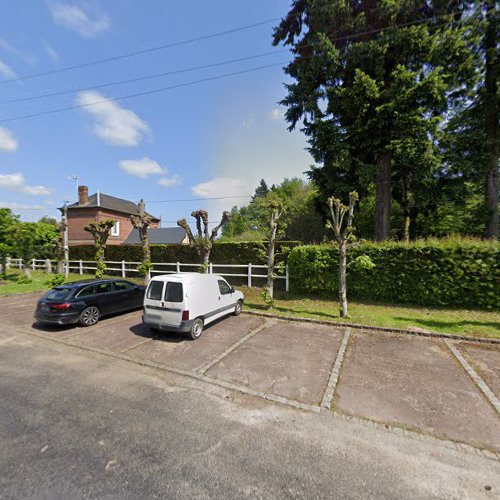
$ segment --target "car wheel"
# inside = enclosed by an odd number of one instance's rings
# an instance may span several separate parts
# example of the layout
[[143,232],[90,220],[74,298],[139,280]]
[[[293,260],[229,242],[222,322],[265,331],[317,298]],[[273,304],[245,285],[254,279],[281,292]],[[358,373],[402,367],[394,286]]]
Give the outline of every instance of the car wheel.
[[202,334],[203,332],[203,326],[204,328],[203,320],[199,318],[195,319],[191,327],[191,329],[189,333],[191,339],[194,340],[198,339]]
[[90,306],[83,310],[79,317],[79,324],[85,327],[95,325],[99,320],[100,316],[100,312],[98,308],[94,306]]
[[240,300],[238,300],[235,306],[235,308],[233,314],[234,316],[238,316],[241,314],[242,310],[242,301]]

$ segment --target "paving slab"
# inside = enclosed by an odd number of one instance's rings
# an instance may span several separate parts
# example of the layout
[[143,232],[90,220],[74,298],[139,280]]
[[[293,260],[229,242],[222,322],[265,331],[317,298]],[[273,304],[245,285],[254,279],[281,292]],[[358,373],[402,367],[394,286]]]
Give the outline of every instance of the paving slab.
[[500,419],[493,408],[456,360],[442,341],[437,339],[425,339],[416,337],[363,332],[353,334],[347,351],[337,390],[336,408],[344,412],[425,431],[440,436],[492,449],[500,450]]
[[328,381],[330,372],[340,345],[344,329],[321,325],[296,323],[280,321],[261,331],[244,343],[216,365],[206,372],[207,376],[249,387],[255,390],[280,396],[308,404],[316,404],[320,403]]
[[[208,326],[201,337],[195,341],[189,340],[185,334],[179,333],[161,332],[154,335],[154,340],[129,351],[127,355],[156,362],[175,368],[186,370],[194,370],[213,359],[267,320],[263,318],[254,316],[229,316]],[[148,328],[141,325],[134,328],[134,332],[139,335],[145,335],[150,332]]]
[[500,346],[468,343],[464,342],[459,345],[458,348],[480,376],[498,398],[500,399]]
[[131,330],[142,322],[140,313],[130,313],[126,315],[104,318],[96,325],[92,327],[77,328],[63,337],[83,346],[95,347],[108,350],[112,352],[120,352],[142,342],[146,338],[138,336]]

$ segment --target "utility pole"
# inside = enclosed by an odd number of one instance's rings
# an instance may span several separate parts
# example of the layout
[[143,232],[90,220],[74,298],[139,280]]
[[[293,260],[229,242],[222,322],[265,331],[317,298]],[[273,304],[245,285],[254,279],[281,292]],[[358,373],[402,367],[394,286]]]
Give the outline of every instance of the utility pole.
[[63,218],[64,230],[63,243],[64,265],[64,270],[65,278],[68,279],[69,275],[69,258],[68,235],[68,220],[67,203],[65,202],[63,209],[64,213]]

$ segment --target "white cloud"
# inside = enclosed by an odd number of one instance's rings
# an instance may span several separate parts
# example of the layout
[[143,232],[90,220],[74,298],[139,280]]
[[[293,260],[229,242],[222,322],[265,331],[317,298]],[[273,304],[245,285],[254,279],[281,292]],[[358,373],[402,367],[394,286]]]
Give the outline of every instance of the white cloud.
[[95,117],[97,121],[93,128],[94,132],[106,142],[109,144],[120,146],[137,146],[145,134],[150,130],[148,124],[132,111],[124,108],[111,99],[109,99],[96,91],[82,91],[77,94],[76,103],[81,106],[85,106],[84,110]]
[[90,14],[88,6],[82,7],[65,3],[52,1],[54,2],[49,2],[49,8],[53,19],[55,23],[68,29],[76,32],[84,37],[92,38],[109,29],[111,25],[109,18],[104,12],[96,10]]
[[159,185],[165,187],[171,187],[179,184],[182,183],[183,178],[176,174],[177,175],[175,175],[171,177],[162,177],[158,182]]
[[284,118],[284,110],[279,108],[273,108],[270,113],[269,115],[272,120],[280,120]]
[[166,174],[166,170],[159,164],[157,162],[146,157],[136,160],[121,160],[119,163],[120,168],[128,174],[134,176],[141,178],[146,178],[150,175],[161,174]]
[[18,146],[18,142],[9,130],[0,126],[0,151],[13,152],[17,150]]
[[14,174],[0,174],[0,189],[5,189],[11,191],[32,195],[41,196],[45,195],[50,194],[51,190],[44,186],[33,186],[27,185],[23,175],[24,174],[18,173]]
[[54,63],[58,63],[60,59],[60,55],[58,53],[49,43],[44,40],[42,40],[42,44],[46,52],[52,60]]
[[250,196],[253,191],[253,187],[249,186],[245,180],[241,178],[219,177],[206,182],[195,185],[191,188],[191,192],[196,196],[202,198],[216,198],[229,196],[233,196],[237,197],[242,196]]
[[17,77],[17,73],[9,66],[4,62],[0,59],[0,75],[5,77],[9,79]]

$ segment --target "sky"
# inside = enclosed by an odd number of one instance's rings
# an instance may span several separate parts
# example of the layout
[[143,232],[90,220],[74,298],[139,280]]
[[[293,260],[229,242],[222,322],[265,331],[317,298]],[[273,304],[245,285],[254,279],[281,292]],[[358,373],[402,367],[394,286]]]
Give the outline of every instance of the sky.
[[[2,0],[0,8],[0,205],[21,214],[22,220],[36,220],[45,215],[59,218],[58,206],[77,200],[76,183],[89,186],[89,194],[99,191],[134,201],[145,200],[147,211],[161,218],[163,227],[175,226],[175,221],[199,208],[208,209],[210,220],[220,219],[221,211],[246,204],[261,178],[272,184],[294,176],[302,176],[312,163],[302,132],[289,132],[279,101],[285,97],[287,77],[282,70],[290,58],[288,51],[272,45],[272,30],[289,9],[290,1],[274,0],[237,1],[233,0],[114,0]],[[273,19],[257,26],[219,36],[209,36]],[[212,201],[206,198],[230,196],[239,197]],[[115,57],[143,51],[133,57]],[[148,94],[122,99],[117,98],[144,93]],[[114,60],[88,65],[109,58]]]

